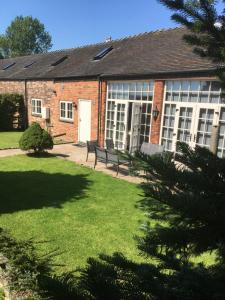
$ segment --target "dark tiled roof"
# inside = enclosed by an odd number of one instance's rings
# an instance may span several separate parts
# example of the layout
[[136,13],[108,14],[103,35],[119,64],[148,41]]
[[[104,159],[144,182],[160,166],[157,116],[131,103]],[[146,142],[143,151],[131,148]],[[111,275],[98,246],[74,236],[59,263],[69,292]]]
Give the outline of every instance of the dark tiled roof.
[[[192,48],[183,41],[182,36],[186,31],[183,27],[146,33],[135,36],[109,42],[86,46],[78,48],[52,52],[48,53],[0,60],[0,79],[50,79],[80,77],[79,78],[103,76],[127,76],[132,75],[136,76],[151,75],[187,72],[194,72],[198,71],[207,72],[216,68],[216,66],[208,60],[199,57],[193,53]],[[93,57],[104,48],[113,45],[113,50],[102,59],[94,62]],[[64,56],[69,56],[63,62],[55,66],[50,65]],[[6,70],[1,70],[7,65],[16,61],[16,64]],[[33,62],[36,62],[27,68],[23,67]]]

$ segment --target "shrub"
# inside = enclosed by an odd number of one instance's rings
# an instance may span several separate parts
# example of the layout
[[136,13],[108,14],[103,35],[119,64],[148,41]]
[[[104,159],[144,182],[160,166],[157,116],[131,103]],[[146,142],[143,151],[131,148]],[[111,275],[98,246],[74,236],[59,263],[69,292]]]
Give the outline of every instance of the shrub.
[[32,150],[37,154],[43,153],[45,151],[43,150],[52,149],[53,147],[53,141],[51,136],[48,132],[41,128],[41,126],[37,123],[33,123],[23,134],[20,139],[19,144],[21,150]]
[[[9,130],[13,130],[14,128],[14,122],[17,118],[17,129],[24,129],[25,125],[25,117],[26,113],[25,112],[24,99],[22,95],[16,94],[1,94],[0,97],[0,130],[8,131]],[[18,116],[15,115],[18,114]]]

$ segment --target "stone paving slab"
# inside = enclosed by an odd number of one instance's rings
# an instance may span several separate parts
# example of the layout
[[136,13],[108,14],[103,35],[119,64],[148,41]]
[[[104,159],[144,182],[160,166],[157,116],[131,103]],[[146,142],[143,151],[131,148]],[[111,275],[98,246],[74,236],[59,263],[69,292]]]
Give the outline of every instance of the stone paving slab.
[[[89,167],[93,169],[94,165],[95,155],[91,153],[89,156],[87,163],[86,160],[86,147],[81,146],[72,144],[64,144],[60,145],[55,145],[53,149],[54,150],[49,151],[49,153],[51,153],[55,155],[60,158],[72,161],[84,166]],[[128,168],[125,166],[120,166],[120,171],[117,177],[116,173],[116,169],[112,166],[108,165],[110,167],[106,168],[105,164],[98,162],[97,166],[96,167],[96,171],[100,171],[105,173],[115,178],[117,178],[125,180],[134,183],[140,183],[144,180],[143,179],[129,175]],[[19,149],[9,149],[7,150],[0,150],[0,157],[4,157],[17,155],[20,154],[24,154],[24,152]]]
[[[95,154],[91,153],[90,152],[88,160],[86,163],[86,147],[76,145],[72,144],[66,144],[62,145],[59,145],[55,146],[53,150],[49,151],[55,154],[55,155],[63,158],[91,168],[94,169]],[[112,177],[121,179],[134,183],[139,183],[143,182],[143,179],[134,176],[130,176],[128,170],[129,169],[125,166],[120,166],[120,171],[117,177],[116,168],[110,165],[106,168],[105,164],[103,163],[98,162],[96,167],[96,171],[100,171],[112,176]]]
[[24,152],[19,149],[8,149],[6,150],[0,150],[0,157],[4,157],[17,155],[20,154],[24,154]]

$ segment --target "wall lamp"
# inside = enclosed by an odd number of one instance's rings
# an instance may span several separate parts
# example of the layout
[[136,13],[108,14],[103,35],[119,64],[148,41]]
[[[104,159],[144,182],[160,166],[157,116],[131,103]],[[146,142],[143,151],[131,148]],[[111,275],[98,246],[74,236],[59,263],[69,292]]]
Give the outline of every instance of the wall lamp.
[[156,104],[155,108],[154,108],[152,113],[153,115],[154,120],[156,121],[159,115],[159,110]]
[[77,110],[78,107],[76,103],[73,102],[73,108],[75,108]]

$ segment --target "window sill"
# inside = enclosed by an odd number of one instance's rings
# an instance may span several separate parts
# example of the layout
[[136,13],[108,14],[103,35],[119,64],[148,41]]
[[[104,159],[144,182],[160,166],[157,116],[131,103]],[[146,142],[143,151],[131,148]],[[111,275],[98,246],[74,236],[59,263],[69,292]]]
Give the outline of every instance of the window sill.
[[74,120],[70,119],[72,120],[68,119],[64,119],[60,118],[59,121],[62,122],[73,124],[74,122]]
[[42,114],[34,113],[30,114],[35,117],[37,117],[42,118]]

